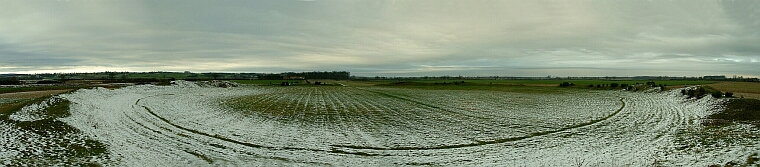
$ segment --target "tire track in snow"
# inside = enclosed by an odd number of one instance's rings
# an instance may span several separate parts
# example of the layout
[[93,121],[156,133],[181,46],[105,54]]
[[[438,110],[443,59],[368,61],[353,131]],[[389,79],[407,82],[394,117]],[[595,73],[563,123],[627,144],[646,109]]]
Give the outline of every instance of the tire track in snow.
[[530,135],[518,137],[506,138],[494,140],[486,141],[480,141],[473,143],[466,144],[448,145],[432,147],[369,147],[365,146],[343,145],[330,145],[335,147],[355,149],[364,150],[392,150],[396,151],[409,150],[431,150],[450,149],[470,147],[480,146],[510,142],[523,140],[542,136],[584,127],[606,120],[615,116],[619,113],[624,109],[626,104],[622,97],[619,101],[622,103],[621,107],[611,114],[603,118],[584,123],[555,130],[549,131],[531,133]]
[[280,147],[268,146],[251,143],[244,142],[222,137],[218,135],[212,135],[207,133],[177,125],[166,119],[156,114],[146,106],[140,105],[138,104],[141,99],[139,99],[134,103],[143,108],[151,115],[165,123],[171,126],[191,133],[208,137],[220,140],[227,142],[245,146],[253,148],[267,149],[274,150],[285,150],[302,151],[321,152],[341,154],[348,154],[364,156],[380,156],[381,154],[368,153],[356,152],[349,152],[336,149],[326,150],[313,149],[293,147]]

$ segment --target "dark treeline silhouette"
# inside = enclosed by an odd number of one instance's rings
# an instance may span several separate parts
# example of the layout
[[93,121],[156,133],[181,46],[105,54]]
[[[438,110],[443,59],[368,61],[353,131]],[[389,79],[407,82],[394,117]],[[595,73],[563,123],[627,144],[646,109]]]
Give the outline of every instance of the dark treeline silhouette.
[[332,72],[325,71],[323,72],[316,71],[312,72],[302,72],[298,73],[292,72],[283,73],[281,74],[284,80],[285,79],[325,79],[342,80],[346,80],[350,79],[350,72],[344,71],[330,71]]

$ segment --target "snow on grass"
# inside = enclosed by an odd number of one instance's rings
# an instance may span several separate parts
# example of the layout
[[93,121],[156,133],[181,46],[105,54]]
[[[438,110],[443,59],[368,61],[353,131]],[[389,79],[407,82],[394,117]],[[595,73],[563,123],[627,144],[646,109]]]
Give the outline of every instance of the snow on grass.
[[[694,133],[686,130],[699,128],[700,119],[715,111],[721,100],[708,97],[700,99],[684,99],[677,90],[665,92],[636,93],[621,91],[582,91],[559,94],[520,93],[468,90],[426,90],[391,88],[249,86],[225,88],[199,85],[189,82],[179,82],[174,86],[133,86],[120,89],[85,89],[62,96],[72,102],[71,109],[72,116],[60,119],[80,130],[89,137],[107,144],[112,158],[119,162],[111,165],[127,166],[244,165],[336,165],[340,166],[435,165],[496,166],[569,166],[575,163],[600,166],[642,166],[655,164],[666,165],[704,166],[742,160],[756,151],[757,143],[750,141],[742,141],[720,145],[687,145],[691,141],[682,135]],[[754,136],[757,132],[741,131]]]
[[20,105],[18,110],[10,110],[0,114],[0,164],[7,166],[70,166],[103,164],[109,161],[105,148],[101,143],[92,140],[78,132],[77,130],[61,122],[56,119],[66,116],[68,112],[69,101],[56,97],[47,98],[43,97],[38,99],[29,99],[19,100],[31,104],[21,107]]
[[50,98],[38,103],[34,103],[23,107],[21,110],[14,113],[9,116],[10,119],[16,121],[36,121],[51,117],[44,111],[49,107],[58,103],[62,103],[62,99],[55,97],[54,98]]

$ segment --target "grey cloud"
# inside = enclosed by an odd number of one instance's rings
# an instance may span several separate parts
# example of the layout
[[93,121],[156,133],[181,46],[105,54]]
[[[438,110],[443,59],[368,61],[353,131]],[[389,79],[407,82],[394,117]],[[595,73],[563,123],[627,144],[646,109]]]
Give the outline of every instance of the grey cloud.
[[11,1],[0,7],[0,63],[0,72],[34,72],[38,69],[79,71],[116,69],[142,71],[166,70],[265,72],[327,70],[347,70],[359,75],[502,75],[506,76],[583,75],[699,75],[713,73],[757,76],[760,53],[760,12],[757,1],[594,1],[377,1],[73,1]]

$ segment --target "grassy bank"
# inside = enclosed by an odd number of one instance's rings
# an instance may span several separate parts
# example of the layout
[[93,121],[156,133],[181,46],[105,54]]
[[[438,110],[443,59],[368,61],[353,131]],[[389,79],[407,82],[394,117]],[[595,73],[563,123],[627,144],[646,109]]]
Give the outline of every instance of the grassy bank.
[[0,88],[0,94],[5,93],[28,92],[31,91],[37,91],[56,90],[60,90],[75,89],[84,88],[87,86],[32,86],[30,87],[6,87]]
[[[15,150],[18,156],[14,159],[10,159],[2,162],[4,165],[15,166],[45,166],[54,165],[77,166],[101,166],[96,162],[91,162],[90,159],[94,156],[107,156],[107,150],[105,144],[84,137],[79,130],[57,119],[70,116],[69,105],[72,103],[67,100],[51,96],[45,96],[33,99],[22,99],[12,103],[0,105],[0,123],[19,129],[21,136],[10,136],[0,137],[11,143],[22,143],[25,145],[33,145],[33,147],[23,146],[17,148],[11,147],[6,149]],[[32,119],[28,119],[17,120],[10,117],[15,114],[22,115],[32,115]],[[42,108],[37,108],[33,107],[24,109],[29,106],[47,106]],[[15,130],[10,129],[4,129],[10,133]]]
[[746,123],[750,123],[756,125],[760,125],[760,100],[755,99],[741,98],[734,98],[725,103],[726,107],[723,111],[713,114],[708,117],[709,119],[720,120],[726,120],[724,121],[717,121],[717,123],[740,122]]

